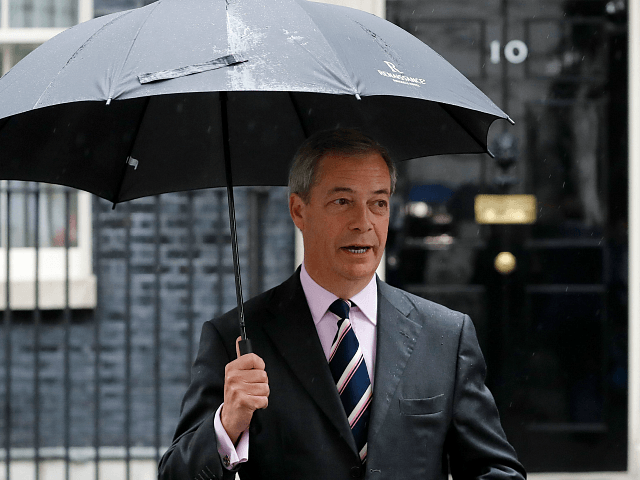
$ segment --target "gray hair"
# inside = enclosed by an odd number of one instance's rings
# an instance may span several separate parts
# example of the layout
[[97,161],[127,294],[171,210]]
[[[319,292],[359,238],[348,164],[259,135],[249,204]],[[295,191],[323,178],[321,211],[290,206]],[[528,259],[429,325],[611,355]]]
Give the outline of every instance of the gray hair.
[[311,188],[317,183],[317,165],[324,156],[331,153],[355,156],[363,155],[369,153],[378,153],[388,166],[391,184],[390,193],[394,194],[397,178],[397,170],[386,149],[372,138],[355,129],[340,128],[317,132],[305,140],[295,154],[289,175],[289,194],[298,194],[305,203],[309,202]]

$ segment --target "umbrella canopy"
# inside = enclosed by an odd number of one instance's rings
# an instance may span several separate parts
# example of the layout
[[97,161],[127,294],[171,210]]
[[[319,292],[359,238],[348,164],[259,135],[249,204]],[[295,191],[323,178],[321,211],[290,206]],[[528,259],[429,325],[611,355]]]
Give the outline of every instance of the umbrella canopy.
[[251,351],[246,341],[232,186],[237,185],[286,185],[290,158],[303,140],[315,131],[339,127],[358,128],[387,147],[395,161],[446,153],[486,152],[487,132],[493,120],[509,117],[439,55],[407,32],[373,15],[352,9],[301,0],[160,0],[148,6],[103,17],[73,27],[40,46],[0,79],[0,178],[53,183],[83,189],[115,203],[155,194],[227,185],[242,353]]
[[115,203],[153,194],[226,185],[224,144],[227,140],[234,185],[286,185],[290,160],[298,145],[315,130],[339,127],[356,127],[386,145],[395,161],[438,154],[485,152],[488,128],[495,119],[509,117],[432,49],[400,28],[373,15],[345,7],[295,0],[161,0],[145,7],[101,17],[69,29],[39,47],[0,79],[0,174],[1,178],[56,183],[86,190]]

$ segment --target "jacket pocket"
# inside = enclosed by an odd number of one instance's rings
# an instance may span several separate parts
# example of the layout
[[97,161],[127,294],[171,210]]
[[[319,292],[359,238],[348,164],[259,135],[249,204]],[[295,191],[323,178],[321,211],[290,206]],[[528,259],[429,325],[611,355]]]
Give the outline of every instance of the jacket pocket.
[[439,413],[444,410],[445,402],[445,397],[443,393],[434,397],[426,398],[411,399],[399,398],[399,405],[401,414],[409,416],[414,415],[431,415]]

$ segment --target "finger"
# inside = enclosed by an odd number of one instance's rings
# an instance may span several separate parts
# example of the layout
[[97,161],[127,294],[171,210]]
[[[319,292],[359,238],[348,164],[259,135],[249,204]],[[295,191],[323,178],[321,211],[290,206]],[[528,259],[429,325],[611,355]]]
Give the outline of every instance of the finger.
[[268,406],[268,398],[267,396],[257,397],[256,408],[257,409],[266,409]]
[[262,409],[267,407],[268,403],[269,391],[268,393],[268,389],[264,394],[247,394],[237,401],[242,407],[252,411],[258,409]]
[[253,353],[249,353],[244,355],[229,363],[230,368],[244,370],[252,370],[250,369],[265,370],[265,364],[263,360],[257,355]]
[[225,381],[227,384],[240,383],[246,383],[251,384],[253,383],[268,384],[268,376],[264,370],[251,369],[253,370],[239,370],[231,369],[226,372]]
[[264,408],[265,400],[269,398],[270,392],[268,385],[264,384],[250,384],[248,385],[244,385],[243,388],[230,388],[226,393],[224,405],[231,409],[230,412],[234,411],[252,411],[259,408]]
[[270,393],[269,385],[260,383],[258,384],[247,384],[243,386],[243,388],[238,391],[239,396],[246,399],[250,401],[254,398],[263,397],[268,397]]
[[251,383],[264,384],[268,385],[268,376],[264,370],[252,369],[254,370],[246,370],[242,371],[243,375],[239,377],[243,382],[247,383]]

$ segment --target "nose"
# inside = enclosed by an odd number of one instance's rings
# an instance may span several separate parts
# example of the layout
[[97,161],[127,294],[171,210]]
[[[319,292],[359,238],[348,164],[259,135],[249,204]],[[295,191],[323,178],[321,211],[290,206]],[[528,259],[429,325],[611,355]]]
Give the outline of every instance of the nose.
[[373,224],[371,218],[372,213],[369,208],[367,204],[356,204],[353,210],[353,217],[350,226],[352,230],[356,230],[361,232],[365,232],[370,230],[373,228]]

